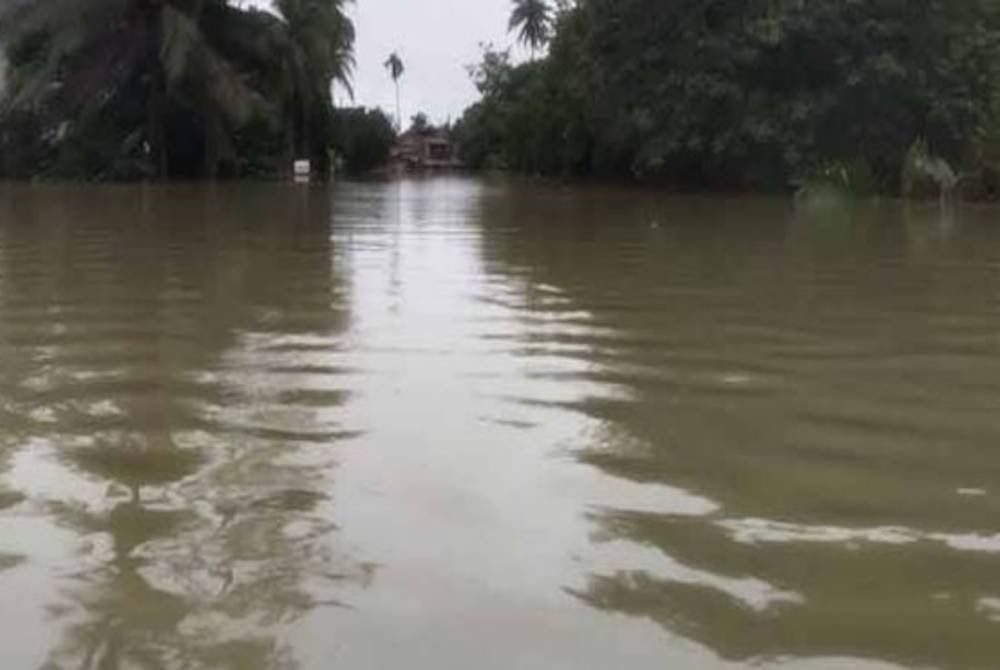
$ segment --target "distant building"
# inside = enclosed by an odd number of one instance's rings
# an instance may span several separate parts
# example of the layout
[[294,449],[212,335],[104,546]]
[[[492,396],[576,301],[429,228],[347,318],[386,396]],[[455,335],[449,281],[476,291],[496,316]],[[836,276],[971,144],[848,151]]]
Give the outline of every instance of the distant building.
[[431,128],[421,129],[412,128],[398,136],[391,153],[391,161],[397,168],[411,170],[440,170],[455,169],[461,167],[454,144],[443,131]]

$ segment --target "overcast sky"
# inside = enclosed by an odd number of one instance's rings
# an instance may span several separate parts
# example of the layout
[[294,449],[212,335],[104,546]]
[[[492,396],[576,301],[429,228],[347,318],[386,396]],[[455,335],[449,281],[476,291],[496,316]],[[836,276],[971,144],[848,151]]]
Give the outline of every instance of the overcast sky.
[[[513,37],[506,32],[511,0],[354,0],[351,10],[357,29],[356,59],[357,65],[354,78],[356,104],[382,107],[394,115],[394,88],[383,64],[391,51],[398,50],[407,68],[400,85],[404,120],[422,110],[437,122],[457,118],[468,104],[476,99],[476,91],[469,80],[465,67],[479,60],[480,43],[489,42],[505,47],[513,43]],[[336,93],[338,104],[343,104],[345,94],[339,89]],[[256,5],[269,6],[269,0],[252,0]]]

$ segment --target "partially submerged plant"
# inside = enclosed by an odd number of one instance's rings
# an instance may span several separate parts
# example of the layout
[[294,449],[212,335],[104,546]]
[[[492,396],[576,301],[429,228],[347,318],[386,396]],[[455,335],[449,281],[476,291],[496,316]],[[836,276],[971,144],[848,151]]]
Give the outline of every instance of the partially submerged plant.
[[858,197],[866,197],[876,192],[875,178],[867,164],[862,161],[849,162],[835,161],[821,164],[793,182],[796,188],[796,198],[817,204],[838,202]]
[[902,196],[909,198],[930,197],[937,196],[947,199],[961,180],[960,176],[945,159],[932,153],[925,138],[918,138],[910,148],[905,157],[901,177]]

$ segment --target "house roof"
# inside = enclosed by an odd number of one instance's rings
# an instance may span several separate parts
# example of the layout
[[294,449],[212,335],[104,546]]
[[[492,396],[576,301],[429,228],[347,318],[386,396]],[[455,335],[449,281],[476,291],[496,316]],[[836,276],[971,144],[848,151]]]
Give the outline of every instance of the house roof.
[[436,129],[418,130],[411,128],[398,135],[398,141],[428,140],[449,141],[448,137],[442,130]]

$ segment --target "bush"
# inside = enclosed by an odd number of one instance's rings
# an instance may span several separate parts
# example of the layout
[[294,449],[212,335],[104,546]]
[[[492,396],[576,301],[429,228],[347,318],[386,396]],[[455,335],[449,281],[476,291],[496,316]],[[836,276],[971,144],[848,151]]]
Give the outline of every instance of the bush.
[[873,195],[877,190],[877,185],[872,171],[865,161],[857,160],[850,162],[831,162],[820,165],[805,175],[794,180],[797,198],[820,199],[831,197],[861,197]]
[[385,113],[378,109],[351,108],[335,110],[333,114],[330,147],[342,163],[344,170],[351,174],[362,174],[384,166],[388,161],[395,138],[395,133],[392,122]]

